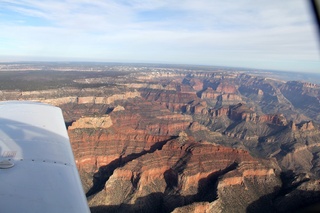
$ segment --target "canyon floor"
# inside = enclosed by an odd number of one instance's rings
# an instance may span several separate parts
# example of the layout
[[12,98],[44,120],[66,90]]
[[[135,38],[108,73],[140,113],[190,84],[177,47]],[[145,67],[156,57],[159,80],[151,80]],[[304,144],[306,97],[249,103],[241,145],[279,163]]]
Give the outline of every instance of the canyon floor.
[[319,210],[320,194],[320,85],[303,81],[291,80],[276,77],[285,75],[271,72],[218,67],[115,64],[19,64],[6,67],[0,73],[0,101],[19,100],[39,101],[57,106],[62,109],[71,144],[82,183],[92,212],[298,212]]

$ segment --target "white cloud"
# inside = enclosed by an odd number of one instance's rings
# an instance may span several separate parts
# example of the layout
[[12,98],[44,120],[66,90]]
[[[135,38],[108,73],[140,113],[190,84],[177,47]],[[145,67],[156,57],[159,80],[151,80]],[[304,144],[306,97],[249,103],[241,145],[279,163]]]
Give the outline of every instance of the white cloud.
[[[219,63],[219,65],[241,64],[246,63],[248,67],[261,61],[269,61],[273,62],[299,60],[303,63],[309,61],[315,61],[320,66],[316,34],[313,28],[312,18],[308,13],[308,7],[303,0],[264,1],[242,0],[237,1],[189,0],[176,1],[172,0],[68,0],[61,1],[54,0],[5,0],[0,3],[2,8],[20,15],[19,20],[0,19],[1,34],[0,39],[4,45],[0,45],[0,55],[21,55],[74,58],[75,57],[102,60],[164,61],[182,63]],[[40,22],[39,26],[34,26],[32,22]]]

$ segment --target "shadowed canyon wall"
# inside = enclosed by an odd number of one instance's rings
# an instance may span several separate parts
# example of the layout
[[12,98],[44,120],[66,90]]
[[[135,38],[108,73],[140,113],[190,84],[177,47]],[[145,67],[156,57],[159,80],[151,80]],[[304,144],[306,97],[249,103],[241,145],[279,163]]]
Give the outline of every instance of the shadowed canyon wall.
[[64,115],[76,162],[92,212],[242,212],[284,212],[298,209],[320,201],[319,191],[320,159],[319,102],[320,94],[318,85],[298,82],[283,82],[238,72],[225,72],[159,71],[131,73],[122,78],[101,78],[75,79],[74,82],[85,84],[103,84],[112,80],[112,84],[90,87],[64,87],[57,89],[31,91],[9,90],[0,91],[0,100],[22,100],[39,101],[61,107]]

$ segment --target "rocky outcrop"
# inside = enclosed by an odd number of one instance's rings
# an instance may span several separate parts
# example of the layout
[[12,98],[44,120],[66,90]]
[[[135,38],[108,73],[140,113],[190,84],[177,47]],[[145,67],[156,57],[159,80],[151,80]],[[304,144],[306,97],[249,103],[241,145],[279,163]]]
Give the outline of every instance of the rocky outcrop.
[[194,78],[192,78],[189,82],[192,87],[195,91],[199,91],[203,89],[203,83],[200,79]]
[[97,97],[93,96],[83,97],[78,97],[78,104],[109,104],[113,103],[118,100],[125,100],[129,98],[133,98],[140,97],[140,93],[138,92],[127,92],[123,94],[116,94],[106,97]]
[[219,107],[221,108],[214,110],[216,109],[210,109],[209,111],[212,115],[213,117],[228,116],[230,112],[230,109],[228,105],[228,107],[224,106],[226,107]]
[[237,93],[237,90],[235,86],[226,82],[221,82],[218,86],[216,90],[217,92],[234,94]]
[[242,99],[240,95],[234,94],[222,94],[222,95],[218,97],[218,100],[217,105],[232,105],[236,104],[243,101],[242,100]]
[[123,106],[119,105],[118,105],[114,108],[113,109],[114,112],[126,110],[125,109]]
[[256,165],[254,166],[244,163],[241,165],[239,165],[239,172],[235,171],[231,171],[230,173],[226,174],[218,184],[218,189],[217,193],[219,198],[220,208],[221,212],[247,212],[249,206],[244,205],[247,203],[252,203],[257,200],[264,196],[267,197],[262,204],[261,202],[259,208],[254,211],[250,210],[249,212],[253,212],[257,211],[262,212],[270,212],[274,209],[270,205],[274,197],[269,195],[276,192],[276,189],[281,187],[282,182],[275,172],[275,170],[271,168],[266,168],[261,165]]
[[[230,106],[228,111],[227,113],[229,116],[229,118],[235,121],[239,121],[243,120],[244,121],[249,121],[257,123],[268,123],[276,125],[283,126],[287,125],[288,123],[285,117],[281,114],[269,114],[259,115],[251,109],[246,106],[245,104],[239,103],[239,104],[232,106]],[[226,108],[221,108],[224,109],[226,112]]]
[[302,123],[299,129],[303,131],[314,130],[315,128],[312,121],[307,121],[309,122]]
[[206,126],[202,125],[197,122],[193,122],[190,127],[189,129],[194,132],[199,131],[210,131]]
[[[88,89],[64,88],[60,89],[51,90],[33,91],[26,91],[28,92],[21,91],[0,91],[0,100],[23,100],[38,101],[56,106],[60,106],[64,104],[70,104],[68,103],[77,104],[111,104],[118,100],[126,100],[132,98],[140,97],[140,93],[137,91],[133,91],[121,92],[117,94],[112,90],[104,88]],[[105,94],[102,96],[98,95],[100,94]],[[91,96],[85,96],[91,94]]]
[[[242,71],[224,71],[219,68],[213,70],[194,71],[190,69],[149,67],[141,69],[130,69],[131,74],[112,77],[106,77],[104,72],[86,74],[73,80],[71,86],[54,89],[32,91],[6,90],[0,91],[0,100],[32,100],[52,104],[62,108],[77,165],[93,212],[97,211],[120,212],[149,210],[163,212],[264,212],[271,212],[287,203],[295,203],[282,208],[283,213],[302,206],[300,200],[313,200],[305,203],[311,204],[317,200],[317,180],[320,176],[319,144],[320,138],[319,123],[319,85],[299,82],[283,82]],[[252,157],[249,153],[255,156],[270,160],[263,160]],[[284,176],[291,172],[290,178]]]
[[[187,129],[192,122],[192,117],[188,115],[184,115],[172,113],[166,108],[137,100],[135,104],[116,107],[107,115],[92,117],[83,117],[72,123],[68,131],[72,146],[75,152],[75,157],[78,162],[78,168],[87,172],[92,172],[96,170],[101,166],[107,164],[121,156],[124,157],[133,153],[149,149],[158,142],[166,140],[172,136],[178,135],[182,131]],[[119,110],[114,110],[118,108]]]
[[278,125],[282,126],[287,125],[288,122],[287,122],[286,118],[282,115],[281,114],[279,115],[276,114],[272,115],[268,114],[270,115],[263,115],[259,116],[259,122],[264,122],[276,125]]
[[[115,209],[119,212],[138,211],[169,212],[180,206],[188,205],[192,203],[198,203],[192,208],[200,209],[204,202],[208,202],[205,206],[217,199],[217,190],[224,188],[228,188],[232,185],[227,184],[227,177],[223,186],[216,188],[218,178],[234,171],[237,176],[239,175],[243,182],[251,186],[258,180],[262,187],[271,189],[279,183],[276,178],[273,166],[253,158],[245,151],[204,143],[202,144],[194,143],[189,139],[183,142],[176,139],[167,142],[161,149],[154,152],[146,154],[116,169],[107,181],[103,190],[97,194],[97,198],[104,198],[103,200],[94,198],[90,200],[91,205],[105,206],[105,210],[108,210],[108,206],[119,206]],[[252,187],[247,193],[254,197],[243,202],[242,209],[244,209],[261,194],[257,195]],[[266,185],[262,182],[267,178],[271,181]],[[247,187],[244,185],[238,184],[242,187]]]
[[122,84],[122,83],[118,85],[123,85],[129,88],[140,89],[146,89],[144,88],[152,89],[167,90],[171,90],[173,91],[177,89],[175,88],[173,88],[169,86],[164,86],[160,84],[156,83],[149,83],[151,84],[145,83],[134,83]]
[[213,100],[217,99],[217,97],[221,94],[215,91],[211,88],[210,87],[208,88],[204,91],[203,91],[201,95],[201,99],[215,99]]
[[95,129],[96,128],[100,128],[105,129],[111,127],[113,123],[109,115],[104,115],[106,116],[92,117],[85,117],[81,118],[75,122],[73,122],[71,126],[70,125],[69,130],[80,129],[84,129],[91,128]]
[[222,212],[218,210],[221,209],[221,206],[217,207],[212,205],[211,203],[207,202],[199,202],[195,203],[181,207],[175,208],[173,212],[172,210],[172,213],[183,213],[187,212],[192,213],[201,213],[220,212]]
[[294,81],[290,81],[280,87],[280,91],[284,96],[286,98],[291,102],[293,106],[299,110],[301,114],[308,116],[313,119],[319,120],[320,116],[319,117],[320,108],[319,104],[320,90],[319,86],[309,83],[305,83]]
[[178,112],[185,111],[185,109],[188,104],[189,103],[195,101],[193,100],[198,100],[198,98],[195,93],[190,93],[172,92],[160,90],[147,90],[147,89],[142,92],[141,91],[141,96],[145,98],[146,100],[150,101],[154,101],[158,102],[170,110],[174,112]]

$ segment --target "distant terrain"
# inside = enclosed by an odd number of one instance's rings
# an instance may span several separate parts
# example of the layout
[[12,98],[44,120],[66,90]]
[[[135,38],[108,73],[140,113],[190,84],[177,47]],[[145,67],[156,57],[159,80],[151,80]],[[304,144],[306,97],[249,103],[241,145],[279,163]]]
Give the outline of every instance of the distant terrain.
[[237,68],[179,65],[102,63],[25,63],[0,63],[0,100],[21,100],[38,101],[58,106],[62,109],[80,176],[92,212],[286,212],[301,211],[320,202],[320,75]]

